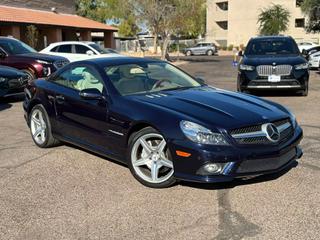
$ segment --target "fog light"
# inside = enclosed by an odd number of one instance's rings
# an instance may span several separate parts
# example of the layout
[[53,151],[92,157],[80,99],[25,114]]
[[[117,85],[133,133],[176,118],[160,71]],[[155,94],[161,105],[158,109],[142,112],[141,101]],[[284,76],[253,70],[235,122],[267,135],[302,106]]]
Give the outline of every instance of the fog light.
[[228,175],[232,170],[234,166],[235,162],[229,162],[225,163],[208,163],[202,166],[197,172],[198,175],[202,175],[206,176],[207,175]]
[[214,174],[212,173],[217,173],[221,172],[222,168],[221,164],[215,163],[208,163],[210,164],[206,164],[204,167],[204,170],[208,172],[209,173]]

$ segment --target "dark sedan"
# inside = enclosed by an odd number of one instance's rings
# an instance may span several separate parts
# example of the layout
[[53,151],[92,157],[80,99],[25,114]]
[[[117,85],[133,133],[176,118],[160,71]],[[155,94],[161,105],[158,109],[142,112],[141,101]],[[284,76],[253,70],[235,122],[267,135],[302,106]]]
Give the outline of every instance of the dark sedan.
[[238,91],[243,92],[247,92],[253,90],[286,90],[299,91],[300,95],[307,96],[308,94],[309,78],[309,63],[301,54],[293,38],[284,36],[265,36],[263,37],[257,37],[250,40],[240,62],[238,72]]
[[36,80],[27,87],[24,104],[25,116],[35,144],[42,148],[54,146],[61,141],[71,143],[128,165],[134,177],[148,187],[167,187],[180,180],[215,183],[252,176],[277,172],[290,167],[294,161],[303,154],[299,146],[302,135],[302,130],[297,123],[293,114],[283,106],[257,97],[226,91],[202,84],[194,78],[167,62],[137,58],[122,57],[109,59],[95,59],[73,63],[60,70],[47,80]]
[[28,81],[28,76],[22,72],[16,69],[10,67],[2,66],[0,64],[0,98],[18,94],[23,93],[23,91]]

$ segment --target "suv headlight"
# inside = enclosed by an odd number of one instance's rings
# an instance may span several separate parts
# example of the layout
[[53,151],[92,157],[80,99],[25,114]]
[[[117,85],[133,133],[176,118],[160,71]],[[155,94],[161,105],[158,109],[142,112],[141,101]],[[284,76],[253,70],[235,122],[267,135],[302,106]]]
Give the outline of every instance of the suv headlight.
[[36,60],[37,63],[44,64],[51,64],[49,62],[41,60]]
[[309,67],[309,63],[301,63],[303,64],[295,65],[295,69],[298,70],[308,69]]
[[188,121],[184,121],[184,120],[180,122],[180,127],[185,136],[192,141],[198,143],[202,144],[217,145],[229,145],[222,134],[218,133],[214,133],[210,130],[196,123],[195,123]]
[[256,68],[254,66],[248,65],[240,64],[239,69],[241,70],[248,71],[252,71]]
[[6,82],[8,79],[4,77],[0,77],[0,83]]

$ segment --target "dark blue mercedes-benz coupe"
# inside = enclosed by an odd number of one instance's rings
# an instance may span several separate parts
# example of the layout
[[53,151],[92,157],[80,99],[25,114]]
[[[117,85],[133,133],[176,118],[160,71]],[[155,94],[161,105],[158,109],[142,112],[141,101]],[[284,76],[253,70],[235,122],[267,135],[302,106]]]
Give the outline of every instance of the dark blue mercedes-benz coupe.
[[71,63],[58,71],[45,81],[40,79],[30,83],[25,90],[26,96],[24,103],[25,117],[36,145],[43,148],[54,146],[60,142],[68,142],[128,165],[134,177],[144,185],[157,188],[167,187],[179,180],[213,183],[277,172],[291,167],[294,161],[303,155],[298,143],[302,138],[302,130],[297,123],[293,114],[286,108],[276,103],[249,95],[218,89],[207,85],[167,62],[142,58],[121,57],[121,58],[102,58]]

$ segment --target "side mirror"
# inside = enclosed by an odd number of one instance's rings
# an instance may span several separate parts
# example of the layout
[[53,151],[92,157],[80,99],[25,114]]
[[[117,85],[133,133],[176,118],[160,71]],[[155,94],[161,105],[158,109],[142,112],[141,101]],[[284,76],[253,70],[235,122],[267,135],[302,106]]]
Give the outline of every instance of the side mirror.
[[195,77],[196,81],[202,85],[205,85],[206,83],[205,79],[202,77],[196,77],[196,79]]
[[91,50],[87,50],[89,51],[86,51],[86,53],[89,57],[90,56],[94,55],[94,52]]
[[89,88],[87,89],[81,90],[79,94],[81,98],[88,100],[100,100],[104,99],[104,96],[103,95],[98,89],[94,88]]

